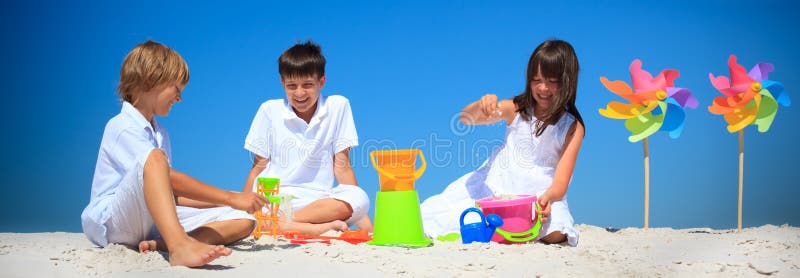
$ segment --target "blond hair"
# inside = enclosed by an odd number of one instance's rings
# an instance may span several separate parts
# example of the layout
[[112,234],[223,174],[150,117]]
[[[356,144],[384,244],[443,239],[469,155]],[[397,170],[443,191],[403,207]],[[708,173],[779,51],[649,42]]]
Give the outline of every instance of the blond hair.
[[186,85],[189,80],[189,73],[188,66],[182,57],[176,52],[170,48],[160,43],[149,40],[134,47],[127,55],[122,64],[120,72],[120,81],[117,92],[121,95],[123,101],[134,103],[138,97],[133,94],[137,92],[149,91],[156,87],[172,82],[178,82],[182,85]]

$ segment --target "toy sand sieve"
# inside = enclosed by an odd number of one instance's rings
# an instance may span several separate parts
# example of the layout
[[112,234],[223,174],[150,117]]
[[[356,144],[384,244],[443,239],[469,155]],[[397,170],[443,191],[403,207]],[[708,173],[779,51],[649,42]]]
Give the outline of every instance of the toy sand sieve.
[[[396,150],[374,151],[370,153],[371,161],[378,172],[381,190],[376,193],[374,231],[372,240],[366,243],[372,245],[387,246],[420,247],[430,246],[433,242],[424,235],[417,191],[414,188],[414,183],[423,173],[426,167],[425,159],[421,151],[417,149],[411,150]],[[421,167],[414,171],[417,154],[421,160]]]
[[[376,170],[379,174],[379,180],[381,191],[399,191],[414,190],[414,181],[420,177],[425,170],[426,166],[426,162],[424,156],[420,150],[416,149],[407,149],[405,150],[392,150],[374,151],[370,153],[371,162]],[[414,170],[418,154],[420,156],[421,164],[420,169]]]
[[259,187],[266,191],[269,190],[273,190],[278,186],[280,182],[280,178],[262,177],[258,177],[257,179],[257,183]]
[[278,225],[280,205],[280,198],[278,195],[280,188],[280,178],[260,177],[257,180],[256,192],[259,194],[263,194],[268,201],[262,209],[255,211],[253,215],[257,222],[256,228],[254,229],[252,234],[256,240],[262,235],[266,234],[275,237],[278,235]]
[[485,215],[496,214],[502,218],[504,224],[497,228],[491,240],[500,243],[520,243],[529,241],[534,239],[539,233],[541,222],[537,214],[534,214],[532,209],[537,200],[536,195],[521,195],[515,196],[494,196],[481,199],[476,202]]

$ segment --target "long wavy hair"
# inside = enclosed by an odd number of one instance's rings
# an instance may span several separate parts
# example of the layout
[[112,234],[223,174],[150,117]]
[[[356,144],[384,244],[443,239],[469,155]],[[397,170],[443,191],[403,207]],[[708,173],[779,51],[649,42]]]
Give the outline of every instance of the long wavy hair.
[[533,115],[533,109],[536,105],[536,101],[532,95],[531,83],[541,69],[543,78],[556,79],[560,81],[560,92],[554,95],[554,100],[542,118],[535,119],[535,136],[540,136],[547,127],[556,123],[566,111],[572,115],[583,125],[583,120],[575,104],[579,69],[578,59],[572,46],[564,40],[547,40],[542,43],[533,51],[528,62],[526,83],[524,92],[514,97],[513,102],[518,108],[517,112],[527,121],[532,121]]

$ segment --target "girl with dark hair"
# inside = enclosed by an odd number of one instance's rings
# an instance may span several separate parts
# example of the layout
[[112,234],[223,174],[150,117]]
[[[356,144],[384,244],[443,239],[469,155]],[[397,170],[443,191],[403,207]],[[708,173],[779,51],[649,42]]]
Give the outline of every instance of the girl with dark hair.
[[579,235],[568,207],[566,195],[585,131],[582,118],[575,105],[579,64],[573,48],[569,43],[559,40],[548,40],[539,45],[533,52],[528,63],[525,91],[512,99],[499,100],[495,94],[489,94],[463,108],[460,118],[461,122],[468,125],[490,124],[505,121],[507,125],[504,144],[495,149],[487,161],[475,171],[467,174],[450,184],[442,193],[426,199],[421,205],[424,229],[427,235],[433,237],[459,231],[460,212],[475,205],[475,200],[491,196],[511,194],[535,194],[542,209],[538,212],[543,221],[538,240],[547,243],[567,242],[573,246],[577,245]]

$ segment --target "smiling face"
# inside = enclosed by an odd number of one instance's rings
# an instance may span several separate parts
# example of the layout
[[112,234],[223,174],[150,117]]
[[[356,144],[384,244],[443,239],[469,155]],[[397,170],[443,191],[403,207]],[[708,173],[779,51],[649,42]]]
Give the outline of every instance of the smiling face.
[[178,102],[182,100],[182,91],[185,85],[182,85],[176,82],[172,82],[162,86],[157,87],[157,91],[154,109],[154,114],[162,117],[168,115],[173,105]]
[[531,93],[536,102],[536,106],[535,109],[539,111],[545,111],[549,109],[552,103],[554,103],[557,96],[560,92],[561,80],[553,77],[544,77],[542,73],[541,67],[539,67],[537,74],[531,81],[529,85],[531,89]]
[[324,87],[325,81],[325,76],[318,78],[314,76],[296,77],[298,76],[290,76],[286,77],[281,77],[281,82],[286,93],[287,99],[296,114],[308,123],[316,110],[317,101],[320,95],[320,91]]

